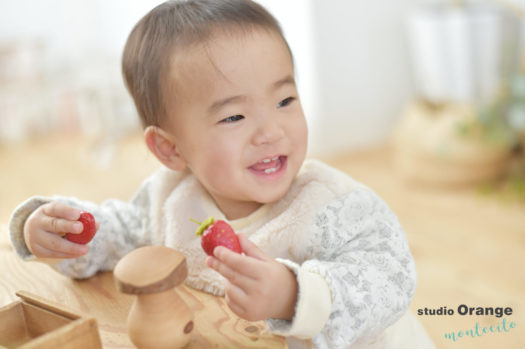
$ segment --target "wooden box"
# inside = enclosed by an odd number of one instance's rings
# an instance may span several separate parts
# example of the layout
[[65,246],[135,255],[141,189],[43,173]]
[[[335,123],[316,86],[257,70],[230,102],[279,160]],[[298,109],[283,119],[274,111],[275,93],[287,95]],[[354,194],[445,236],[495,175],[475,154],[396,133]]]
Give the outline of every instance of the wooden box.
[[37,349],[67,349],[102,348],[98,327],[95,319],[83,316],[65,308],[61,305],[24,291],[20,291],[15,294],[22,299],[21,300],[0,308],[0,348]]

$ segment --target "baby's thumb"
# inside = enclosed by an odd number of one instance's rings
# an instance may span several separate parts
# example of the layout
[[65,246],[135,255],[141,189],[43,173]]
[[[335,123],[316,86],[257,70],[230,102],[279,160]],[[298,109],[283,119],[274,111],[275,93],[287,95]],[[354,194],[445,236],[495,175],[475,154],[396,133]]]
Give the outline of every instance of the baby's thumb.
[[241,248],[245,255],[248,256],[261,260],[266,260],[270,257],[265,254],[261,249],[247,238],[244,234],[240,233],[238,233],[239,243],[240,241]]

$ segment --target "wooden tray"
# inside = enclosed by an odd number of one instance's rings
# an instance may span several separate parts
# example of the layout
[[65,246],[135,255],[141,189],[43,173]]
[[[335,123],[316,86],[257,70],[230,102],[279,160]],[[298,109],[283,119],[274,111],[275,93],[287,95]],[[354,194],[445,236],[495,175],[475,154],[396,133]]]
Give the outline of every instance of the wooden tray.
[[22,299],[0,308],[0,348],[37,349],[86,349],[91,348],[98,349],[102,347],[96,319],[80,315],[58,304],[25,291],[20,291],[15,294]]

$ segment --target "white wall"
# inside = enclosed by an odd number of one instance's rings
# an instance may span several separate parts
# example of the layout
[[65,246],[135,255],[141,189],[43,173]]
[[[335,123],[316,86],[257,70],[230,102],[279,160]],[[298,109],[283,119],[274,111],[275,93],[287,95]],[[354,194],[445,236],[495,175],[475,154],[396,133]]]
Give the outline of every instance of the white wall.
[[50,54],[55,60],[68,61],[82,59],[96,52],[108,57],[120,57],[126,38],[135,22],[149,10],[163,1],[159,0],[56,0],[37,1],[33,0],[0,0],[0,38],[3,42],[39,38],[45,40]]
[[15,142],[52,132],[71,132],[80,130],[91,136],[114,139],[138,127],[139,123],[130,98],[124,86],[120,70],[120,57],[127,37],[133,25],[149,10],[162,0],[48,0],[44,1],[26,0],[0,0],[0,111],[0,124],[0,142]]
[[311,126],[311,150],[315,153],[329,153],[358,148],[383,141],[387,137],[398,117],[402,107],[411,96],[411,83],[403,20],[408,9],[415,4],[416,0],[400,0],[394,1],[374,0],[360,1],[327,0],[314,2],[314,26],[317,61],[316,72],[317,82],[316,86],[319,97],[318,109],[313,110],[314,120]]

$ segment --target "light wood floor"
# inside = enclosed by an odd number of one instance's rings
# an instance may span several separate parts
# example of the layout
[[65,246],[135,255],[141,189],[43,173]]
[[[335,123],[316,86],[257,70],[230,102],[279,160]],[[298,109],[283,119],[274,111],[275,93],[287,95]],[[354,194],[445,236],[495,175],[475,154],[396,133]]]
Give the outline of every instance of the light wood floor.
[[[441,190],[411,186],[400,181],[392,170],[389,147],[386,146],[324,159],[372,188],[395,210],[406,231],[418,270],[418,287],[411,308],[416,313],[418,309],[446,307],[455,311],[454,316],[418,316],[439,348],[523,348],[525,340],[525,207],[501,203],[494,199],[481,196],[471,189]],[[129,199],[143,179],[158,167],[158,163],[146,150],[139,135],[134,135],[122,140],[113,148],[103,148],[99,143],[72,136],[55,137],[22,145],[0,147],[0,224],[6,224],[10,214],[17,204],[31,195],[70,195],[98,202],[110,197]],[[506,319],[516,323],[516,327],[505,333],[489,333],[477,338],[463,337],[454,342],[443,337],[446,332],[473,330],[478,322],[480,326],[497,325],[503,319],[492,316],[457,316],[457,306],[464,303],[470,307],[511,307],[514,313]]]

